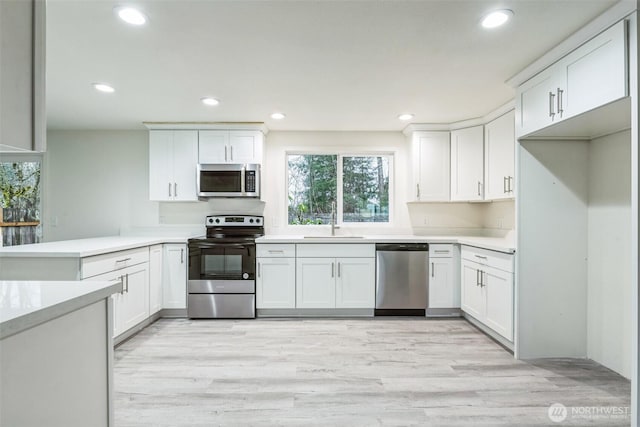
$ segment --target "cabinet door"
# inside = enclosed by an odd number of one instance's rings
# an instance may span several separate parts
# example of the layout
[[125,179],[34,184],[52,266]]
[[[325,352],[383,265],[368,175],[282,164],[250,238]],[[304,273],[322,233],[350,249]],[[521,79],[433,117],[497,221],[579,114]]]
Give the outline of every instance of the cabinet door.
[[149,248],[149,306],[150,316],[162,309],[162,260],[163,250],[162,245],[154,245]]
[[124,275],[124,284],[125,290],[121,297],[121,301],[119,315],[121,319],[122,332],[124,332],[140,323],[149,317],[149,290],[148,263],[144,263],[121,270]]
[[173,309],[186,309],[187,291],[186,280],[187,282],[187,269],[186,265],[187,255],[186,245],[182,244],[165,244],[163,256],[163,307]]
[[565,105],[561,106],[565,111],[564,117],[569,117],[585,112],[623,97],[627,95],[626,50],[626,21],[621,21],[568,55],[562,62],[562,73],[566,75],[566,92]]
[[422,201],[448,201],[450,189],[450,149],[449,132],[415,132],[414,137],[414,145],[415,149],[414,154],[417,158],[417,181],[412,192],[415,196],[415,200]]
[[513,274],[492,268],[484,268],[483,277],[484,290],[486,291],[486,315],[484,323],[491,328],[509,340],[513,342]]
[[231,162],[236,163],[262,163],[262,133],[258,131],[229,131],[229,157]]
[[517,91],[516,98],[516,110],[518,113],[516,119],[516,136],[522,136],[545,127],[560,119],[557,109],[558,103],[556,97],[558,94],[558,89],[565,86],[564,81],[557,65],[553,65],[520,86]]
[[199,140],[198,144],[199,148],[198,161],[200,163],[207,163],[211,164],[222,163],[227,163],[229,160],[229,131],[207,130],[209,131],[199,131]]
[[472,316],[481,321],[484,321],[485,313],[485,293],[482,286],[480,286],[479,266],[476,264],[462,259],[461,266],[461,309]]
[[454,258],[430,258],[430,265],[429,292],[428,308],[460,308],[460,285],[455,281]]
[[515,136],[514,132],[515,120],[515,113],[512,111],[500,117],[485,125],[485,199],[489,200],[502,199],[514,197]]
[[296,303],[295,258],[258,258],[257,263],[256,294],[256,308],[296,308]]
[[335,259],[331,258],[296,258],[296,308],[335,308]]
[[175,131],[174,135],[173,154],[173,200],[180,201],[197,201],[197,182],[198,136],[198,131]]
[[149,200],[164,201],[172,200],[173,190],[173,131],[155,130],[149,131]]
[[[113,310],[113,338],[124,332],[123,325],[122,307],[124,290],[123,291],[111,295]],[[91,277],[83,280],[84,281],[96,281],[119,282],[123,282],[124,287],[124,282],[122,270],[117,270]]]
[[338,258],[336,269],[335,308],[375,308],[375,258]]
[[484,137],[483,126],[476,126],[474,127],[457,130],[451,132],[451,200],[483,200],[484,162],[484,146],[483,139]]

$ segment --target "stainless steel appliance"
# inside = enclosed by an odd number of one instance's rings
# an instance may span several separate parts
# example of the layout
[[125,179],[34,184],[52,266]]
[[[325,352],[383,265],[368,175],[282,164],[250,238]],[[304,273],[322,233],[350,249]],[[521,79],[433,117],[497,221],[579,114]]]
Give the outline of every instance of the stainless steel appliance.
[[234,215],[206,216],[206,238],[189,239],[188,244],[189,263],[187,313],[190,318],[255,318],[255,277],[256,263],[255,238],[264,235],[263,216]]
[[197,176],[198,196],[202,198],[223,197],[260,198],[260,164],[199,164]]
[[393,244],[376,244],[376,304],[375,315],[415,315],[424,316],[428,300],[428,280],[429,276],[428,255],[428,243],[395,243]]

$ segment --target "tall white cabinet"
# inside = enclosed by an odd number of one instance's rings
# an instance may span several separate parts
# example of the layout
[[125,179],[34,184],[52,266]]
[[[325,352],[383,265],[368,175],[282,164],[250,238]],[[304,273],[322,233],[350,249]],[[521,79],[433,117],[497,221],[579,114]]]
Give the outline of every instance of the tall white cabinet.
[[484,128],[485,139],[484,143],[485,173],[484,186],[485,192],[485,199],[489,200],[508,199],[514,197],[515,181],[514,183],[515,171],[515,112],[513,110],[486,124]]
[[192,130],[150,130],[149,135],[149,200],[166,201],[197,201],[197,174],[198,150],[198,131]]

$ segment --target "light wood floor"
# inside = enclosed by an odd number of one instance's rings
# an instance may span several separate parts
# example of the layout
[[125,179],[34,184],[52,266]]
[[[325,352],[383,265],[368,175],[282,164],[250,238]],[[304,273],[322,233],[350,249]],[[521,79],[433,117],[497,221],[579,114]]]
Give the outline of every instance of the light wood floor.
[[[527,363],[513,359],[512,355],[463,320],[428,320],[417,318],[377,318],[373,319],[243,320],[160,320],[120,346],[115,352],[115,415],[117,427],[141,426],[435,426],[502,425],[506,426],[545,425],[630,425],[630,416],[586,415],[583,408],[602,407],[625,411],[630,403],[630,382],[612,372],[588,360],[565,359],[541,360]],[[568,409],[567,420],[553,424],[547,414],[552,403],[563,403]],[[572,408],[582,411],[582,415],[572,413]]]

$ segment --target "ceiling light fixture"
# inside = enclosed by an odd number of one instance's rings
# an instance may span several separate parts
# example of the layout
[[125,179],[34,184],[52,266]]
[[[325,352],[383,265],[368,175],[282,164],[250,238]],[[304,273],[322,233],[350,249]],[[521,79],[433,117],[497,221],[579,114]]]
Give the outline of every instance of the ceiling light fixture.
[[287,116],[283,113],[279,112],[274,112],[276,113],[271,114],[271,118],[278,120],[284,119]]
[[108,93],[112,93],[116,90],[113,87],[107,84],[101,83],[93,83],[93,87],[97,90],[101,92]]
[[489,29],[498,27],[504,24],[514,15],[513,11],[506,9],[494,11],[484,16],[482,20],[481,25],[485,28]]
[[208,106],[216,106],[220,104],[219,100],[214,98],[208,97],[204,97],[200,99],[202,103]]
[[147,22],[147,16],[139,10],[132,7],[126,6],[115,7],[115,10],[120,19],[124,21],[129,24],[138,26],[143,25]]
[[403,121],[407,121],[412,119],[415,116],[412,114],[406,113],[398,116],[398,119]]

